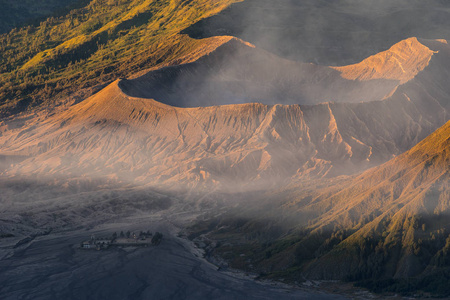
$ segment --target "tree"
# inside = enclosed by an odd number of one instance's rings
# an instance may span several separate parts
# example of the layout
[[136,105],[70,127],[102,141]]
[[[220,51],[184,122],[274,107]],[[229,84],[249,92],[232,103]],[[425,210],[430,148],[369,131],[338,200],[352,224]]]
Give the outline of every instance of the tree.
[[120,238],[124,238],[125,236],[122,230],[120,233]]
[[161,241],[163,237],[163,234],[159,233],[160,232],[155,232],[155,233],[151,241],[151,243],[155,245],[159,245],[159,244]]

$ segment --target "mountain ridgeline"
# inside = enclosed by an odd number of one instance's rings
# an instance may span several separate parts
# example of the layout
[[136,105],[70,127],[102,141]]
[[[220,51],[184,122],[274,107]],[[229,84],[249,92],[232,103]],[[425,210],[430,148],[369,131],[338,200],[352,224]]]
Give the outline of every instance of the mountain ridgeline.
[[[20,128],[14,129],[15,123],[4,122],[0,142],[4,153],[14,153],[28,158],[6,170],[7,174],[38,174],[51,177],[67,172],[92,176],[117,176],[118,179],[169,186],[176,182],[179,187],[217,188],[227,190],[232,186],[241,189],[257,189],[287,181],[352,174],[380,164],[409,149],[448,120],[448,98],[450,91],[445,81],[450,52],[446,41],[424,41],[413,38],[400,42],[390,49],[359,64],[335,69],[306,64],[292,64],[265,52],[232,37],[211,38],[195,55],[179,58],[183,64],[150,71],[132,79],[116,81],[88,99],[65,110],[47,117],[28,118]],[[216,105],[229,99],[238,100],[243,104]],[[339,101],[320,103],[333,93]],[[304,98],[295,98],[295,93],[303,90]],[[277,90],[291,96],[277,98]],[[171,106],[177,98],[181,107]],[[290,104],[296,100],[310,105]],[[364,94],[372,94],[366,103]],[[271,104],[285,101],[290,105]],[[346,79],[354,75],[360,79]]]

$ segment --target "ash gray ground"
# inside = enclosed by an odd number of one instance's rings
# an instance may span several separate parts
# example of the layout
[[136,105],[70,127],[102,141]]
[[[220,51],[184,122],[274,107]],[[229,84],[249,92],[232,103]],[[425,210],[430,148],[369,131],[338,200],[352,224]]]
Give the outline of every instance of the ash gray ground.
[[[0,262],[0,299],[164,299],[346,299],[342,296],[332,295],[286,287],[279,285],[258,282],[246,277],[218,271],[216,267],[201,257],[201,253],[188,241],[175,236],[172,223],[160,220],[155,223],[142,222],[105,225],[90,231],[82,230],[59,233],[53,233],[39,237],[14,249],[4,239],[0,241],[2,249],[10,252]],[[141,229],[161,230],[166,236],[159,246],[144,248],[118,248],[102,251],[92,251],[77,249],[76,245],[94,233],[100,235],[124,229]]]

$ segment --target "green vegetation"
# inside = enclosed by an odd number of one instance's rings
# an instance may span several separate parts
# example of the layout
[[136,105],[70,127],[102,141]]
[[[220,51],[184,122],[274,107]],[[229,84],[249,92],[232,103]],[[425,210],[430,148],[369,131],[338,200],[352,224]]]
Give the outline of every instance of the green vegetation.
[[420,296],[445,297],[450,296],[450,270],[438,270],[426,275],[415,278],[399,279],[371,279],[359,281],[355,283],[355,286],[366,288],[375,293],[398,293],[407,296]]
[[163,236],[163,234],[159,232],[155,232],[155,233],[152,238],[151,243],[155,245],[159,245],[161,243]]
[[329,279],[340,279],[352,282],[357,286],[366,288],[377,293],[398,293],[405,295],[450,296],[450,236],[447,230],[448,225],[445,216],[412,216],[401,219],[387,219],[375,230],[362,233],[356,229],[346,230],[338,228],[331,230],[313,230],[307,227],[294,230],[285,230],[286,234],[280,234],[274,221],[237,218],[197,222],[190,229],[192,239],[208,232],[207,237],[211,241],[206,247],[207,255],[220,257],[226,260],[231,267],[260,274],[260,278],[282,279],[287,282],[300,282],[306,277]]
[[13,113],[36,105],[53,103],[81,89],[104,84],[144,69],[165,64],[187,54],[202,45],[203,41],[195,40],[178,33],[197,21],[220,11],[235,0],[215,2],[207,0],[92,0],[88,5],[72,10],[62,17],[51,17],[36,26],[28,26],[13,30],[7,34],[0,35],[0,113],[4,115]]

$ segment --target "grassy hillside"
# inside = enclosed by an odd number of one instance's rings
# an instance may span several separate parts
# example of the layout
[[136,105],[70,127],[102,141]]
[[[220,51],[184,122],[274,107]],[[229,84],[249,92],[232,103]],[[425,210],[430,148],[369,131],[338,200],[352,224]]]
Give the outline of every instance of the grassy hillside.
[[58,18],[52,17],[42,22],[37,26],[30,26],[13,30],[9,33],[0,35],[0,112],[4,115],[22,110],[32,105],[53,102],[57,99],[84,88],[110,82],[120,76],[126,76],[139,70],[163,64],[189,53],[204,43],[179,34],[183,29],[205,17],[210,16],[222,10],[234,0],[221,1],[201,0],[188,1],[184,0],[93,0],[88,5],[71,11],[66,15]]

